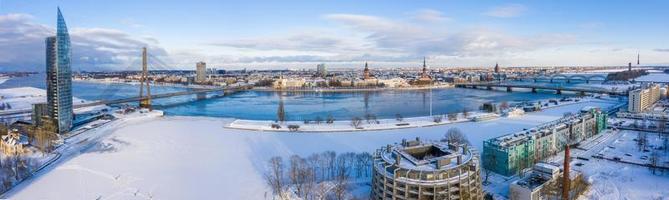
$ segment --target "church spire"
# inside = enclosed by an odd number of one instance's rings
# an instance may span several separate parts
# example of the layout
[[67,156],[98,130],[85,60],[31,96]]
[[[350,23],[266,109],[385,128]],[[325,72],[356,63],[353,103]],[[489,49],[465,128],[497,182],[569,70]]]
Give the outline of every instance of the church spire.
[[369,71],[368,64],[369,63],[365,62],[365,67],[363,71],[363,79],[365,79],[366,80],[371,78],[370,72]]

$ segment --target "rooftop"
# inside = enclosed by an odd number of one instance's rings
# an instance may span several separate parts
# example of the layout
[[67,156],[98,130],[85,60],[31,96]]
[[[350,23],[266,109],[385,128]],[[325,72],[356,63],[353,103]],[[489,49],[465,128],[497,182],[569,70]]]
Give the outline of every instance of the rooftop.
[[588,119],[592,117],[585,109],[599,109],[595,107],[587,107],[582,109],[582,113],[568,116],[543,124],[531,129],[497,137],[490,140],[492,143],[501,146],[507,146],[521,142],[526,140],[530,137],[534,136],[538,134],[550,134],[550,130],[556,128],[560,128],[566,125],[564,124],[578,123],[582,119]]
[[467,162],[472,158],[472,154],[466,145],[450,145],[446,143],[435,141],[421,141],[417,138],[416,140],[408,141],[403,141],[402,144],[389,145],[381,150],[381,156],[383,160],[388,163],[398,163],[400,168],[424,171],[434,171],[450,169]]

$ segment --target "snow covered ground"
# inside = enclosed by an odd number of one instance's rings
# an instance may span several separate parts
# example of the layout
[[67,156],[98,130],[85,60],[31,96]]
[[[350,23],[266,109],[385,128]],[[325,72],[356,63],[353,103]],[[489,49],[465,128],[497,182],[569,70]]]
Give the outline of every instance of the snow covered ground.
[[[434,122],[434,117],[430,116],[405,118],[401,121],[394,119],[378,119],[377,123],[373,121],[367,122],[364,118],[358,128],[353,127],[350,120],[346,120],[334,121],[331,125],[324,122],[317,124],[312,121],[308,124],[300,121],[290,121],[279,124],[281,128],[272,128],[272,124],[278,124],[274,121],[268,120],[235,120],[225,126],[227,128],[231,128],[245,130],[268,131],[286,132],[289,131],[288,125],[299,125],[299,132],[344,132],[357,131],[384,130],[406,128],[411,128],[442,125],[471,121],[478,116],[486,116],[494,114],[477,111],[469,112],[469,116],[465,118],[461,113],[457,113],[457,119],[449,122],[447,114],[442,116],[442,121],[438,123]],[[542,108],[546,109],[574,104],[582,104],[586,101],[591,101],[603,103],[613,103],[616,99],[602,98],[606,100],[591,98],[582,98],[579,102],[573,101],[565,102],[561,102],[557,105],[550,104]],[[489,120],[495,120],[500,117],[496,117]]]
[[665,73],[650,73],[650,74],[637,78],[634,80],[641,81],[654,81],[665,82],[669,82],[669,74]]
[[[645,163],[649,162],[640,158],[644,155],[650,157],[650,153],[638,151],[634,140],[637,135],[637,131],[613,131],[613,133],[604,136],[600,144],[596,144],[589,150],[584,152],[576,148],[573,155],[589,158],[591,159],[587,161],[576,159],[571,162],[572,168],[583,172],[592,186],[589,192],[585,194],[585,199],[600,199],[604,200],[613,199],[669,199],[669,191],[667,190],[669,183],[669,177],[666,172],[664,175],[653,175],[647,167],[601,159],[591,158],[592,155],[600,154],[607,158],[619,157],[624,161],[639,163]],[[656,134],[649,134],[648,137],[651,145],[660,146],[660,141]],[[582,166],[574,165],[581,162]],[[661,158],[661,163],[667,160]]]
[[0,84],[2,84],[8,80],[10,79],[7,77],[3,77],[5,76],[1,77],[0,78]]
[[[17,88],[0,89],[0,103],[6,103],[10,105],[12,110],[23,110],[32,109],[32,104],[46,102],[46,90],[32,87],[19,87]],[[102,105],[101,106],[97,106],[75,109],[75,113],[89,112],[103,109],[109,107]],[[87,101],[74,97],[73,98],[73,105],[84,103]]]
[[153,119],[142,122],[108,128],[109,135],[92,148],[81,150],[82,154],[63,161],[52,167],[49,171],[8,193],[4,198],[19,199],[128,199],[210,199],[214,197],[224,197],[224,199],[266,199],[271,197],[262,177],[268,159],[273,156],[308,155],[312,153],[333,150],[339,152],[371,152],[387,144],[398,142],[405,138],[440,139],[449,127],[457,127],[465,133],[473,145],[480,150],[485,139],[511,133],[559,118],[566,112],[579,110],[585,106],[612,106],[613,102],[593,101],[557,107],[518,117],[479,122],[454,123],[449,125],[377,131],[318,133],[301,133],[252,131],[223,128],[231,119],[187,117],[169,117]]

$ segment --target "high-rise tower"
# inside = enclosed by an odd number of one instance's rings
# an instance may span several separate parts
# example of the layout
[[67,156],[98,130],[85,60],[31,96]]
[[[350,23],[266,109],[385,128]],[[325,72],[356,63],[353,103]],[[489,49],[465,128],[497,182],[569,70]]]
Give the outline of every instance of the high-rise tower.
[[61,134],[66,133],[71,129],[73,117],[71,81],[71,52],[70,48],[71,44],[69,35],[65,21],[59,8],[57,14],[57,27],[56,36],[46,38],[46,58],[47,86],[47,105],[49,117],[55,121],[57,131]]
[[207,82],[206,81],[206,63],[204,62],[200,62],[196,63],[196,82],[201,83]]

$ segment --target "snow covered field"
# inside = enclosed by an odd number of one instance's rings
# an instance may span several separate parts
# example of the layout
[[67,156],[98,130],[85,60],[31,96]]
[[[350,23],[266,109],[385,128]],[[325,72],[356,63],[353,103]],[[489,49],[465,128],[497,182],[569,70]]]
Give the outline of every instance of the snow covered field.
[[295,154],[305,156],[312,153],[333,150],[339,152],[371,152],[385,144],[398,142],[405,138],[440,139],[449,127],[457,127],[465,133],[474,146],[480,150],[483,140],[505,134],[511,133],[559,118],[567,111],[574,112],[585,106],[612,106],[612,102],[592,101],[558,107],[514,118],[502,118],[495,120],[480,122],[469,122],[419,128],[356,132],[311,133],[266,132],[228,129],[223,126],[230,123],[231,119],[186,117],[168,117],[149,120],[144,122],[115,127],[107,137],[98,144],[79,155],[52,167],[49,171],[8,193],[5,198],[18,199],[107,199],[209,199],[219,197],[226,199],[265,199],[271,197],[262,177],[268,159],[273,156],[289,156]]
[[[575,149],[574,155],[590,158],[590,161],[578,160],[572,160],[572,168],[581,171],[588,177],[588,181],[592,183],[590,191],[585,194],[587,199],[600,199],[604,200],[613,199],[669,199],[669,191],[667,190],[669,183],[669,175],[653,175],[647,167],[617,162],[609,160],[591,158],[595,154],[600,154],[607,158],[619,157],[624,161],[639,163],[647,163],[648,160],[639,159],[645,155],[650,157],[650,153],[638,151],[636,144],[633,140],[637,135],[636,131],[616,131],[607,138],[603,138],[602,143],[585,152]],[[660,139],[654,134],[648,136],[651,145],[661,146]],[[575,163],[580,163],[584,165],[576,166]],[[662,157],[661,162],[665,161]]]

